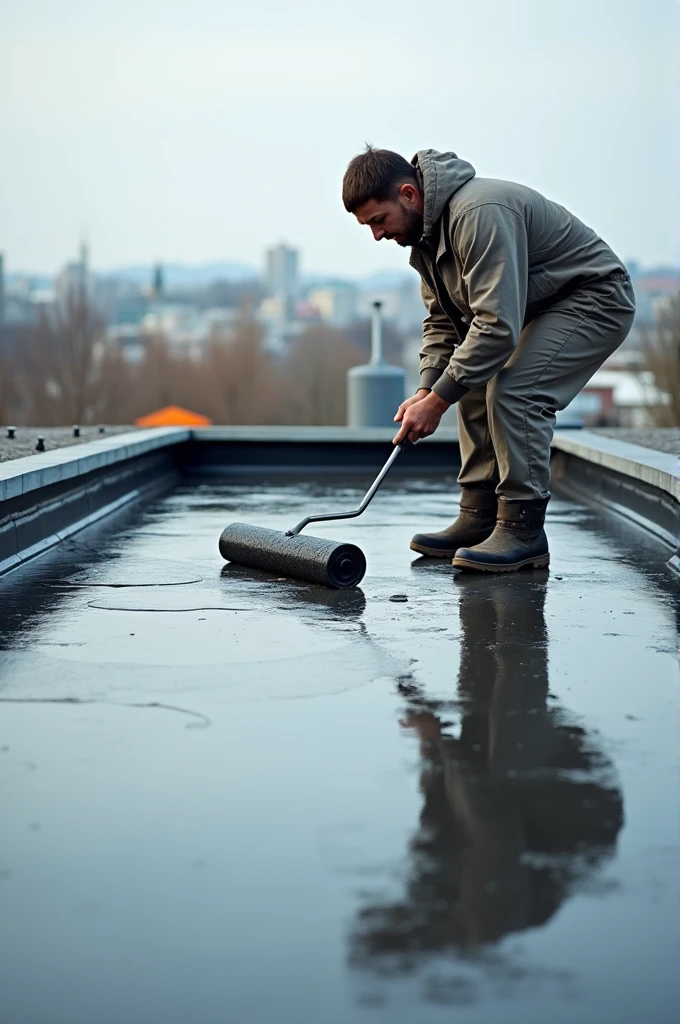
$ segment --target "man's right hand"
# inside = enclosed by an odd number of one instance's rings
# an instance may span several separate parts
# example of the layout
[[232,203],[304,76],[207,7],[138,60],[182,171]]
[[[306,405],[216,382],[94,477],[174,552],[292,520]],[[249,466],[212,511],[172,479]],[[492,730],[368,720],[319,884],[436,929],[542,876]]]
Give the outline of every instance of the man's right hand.
[[427,397],[430,393],[430,389],[422,388],[417,391],[415,395],[407,399],[400,405],[394,418],[394,422],[401,422],[405,413],[408,408]]

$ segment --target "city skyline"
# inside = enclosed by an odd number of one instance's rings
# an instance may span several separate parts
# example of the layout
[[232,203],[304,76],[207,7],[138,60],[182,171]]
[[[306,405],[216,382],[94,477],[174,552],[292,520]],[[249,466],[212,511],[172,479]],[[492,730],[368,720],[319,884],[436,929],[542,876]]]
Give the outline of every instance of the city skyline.
[[473,6],[434,0],[427,19],[416,18],[404,0],[366,5],[350,0],[341,17],[306,0],[281,9],[271,0],[257,0],[246,8],[226,8],[215,0],[170,4],[107,0],[87,9],[71,0],[55,7],[44,0],[29,0],[4,12],[0,50],[0,129],[7,154],[0,176],[0,243],[10,268],[53,274],[84,230],[93,246],[95,266],[104,270],[131,263],[213,262],[225,255],[259,268],[261,252],[280,238],[304,252],[306,265],[321,274],[352,277],[378,270],[407,270],[407,255],[393,243],[376,244],[341,207],[340,184],[347,161],[369,141],[410,155],[419,148],[455,149],[483,175],[518,180],[561,202],[602,235],[620,256],[648,266],[678,262],[677,142],[673,132],[675,5],[669,0],[655,3],[575,0],[567,10],[531,0],[508,6],[497,0],[482,0]]
[[[192,261],[184,259],[169,260],[158,258],[145,262],[128,261],[114,266],[101,266],[90,260],[89,267],[91,273],[98,278],[117,278],[140,282],[152,278],[155,268],[159,266],[172,275],[174,270],[187,278],[186,286],[201,285],[222,279],[237,282],[267,278],[266,255],[269,250],[281,246],[292,249],[302,256],[302,249],[282,242],[265,246],[259,264],[250,264],[229,259],[228,255],[205,261]],[[299,279],[303,284],[312,285],[319,282],[344,281],[359,284],[365,280],[385,278],[391,280],[411,277],[416,273],[406,260],[400,268],[382,264],[361,273],[324,271],[309,266],[304,262],[299,272]],[[62,258],[53,269],[18,267],[13,263],[7,249],[0,249],[4,262],[5,279],[9,281],[20,279],[53,280],[72,261],[81,246],[74,245]],[[645,262],[633,254],[622,257],[624,263],[643,274],[659,270],[669,270],[675,273],[680,272],[680,258],[666,262],[661,261]]]

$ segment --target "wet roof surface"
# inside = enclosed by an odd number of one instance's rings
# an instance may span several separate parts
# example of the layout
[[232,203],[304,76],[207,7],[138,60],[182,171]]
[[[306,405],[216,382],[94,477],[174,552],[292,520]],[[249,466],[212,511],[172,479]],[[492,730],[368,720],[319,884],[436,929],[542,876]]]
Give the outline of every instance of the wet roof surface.
[[311,532],[358,543],[368,556],[368,572],[360,591],[329,591],[223,565],[216,550],[219,533],[233,519],[286,529],[306,513],[353,505],[366,480],[328,486],[308,481],[184,486],[151,506],[118,514],[1,580],[0,747],[4,826],[0,848],[1,990],[7,1024],[215,1024],[417,1024],[447,1022],[669,1024],[676,1019],[677,860],[679,851],[674,578],[664,564],[668,555],[631,524],[555,498],[549,509],[553,570],[510,577],[455,576],[447,564],[414,559],[407,542],[417,529],[444,524],[455,514],[455,490],[447,480],[390,481],[361,519]]

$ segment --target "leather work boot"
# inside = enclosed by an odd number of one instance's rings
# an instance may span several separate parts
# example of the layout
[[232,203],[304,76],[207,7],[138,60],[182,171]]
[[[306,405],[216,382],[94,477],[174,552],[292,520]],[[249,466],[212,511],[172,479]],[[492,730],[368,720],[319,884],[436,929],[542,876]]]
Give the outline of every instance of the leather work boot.
[[496,527],[488,538],[475,546],[461,547],[456,553],[452,562],[453,568],[491,572],[513,572],[525,567],[548,568],[550,559],[547,538],[544,531],[545,514],[548,500],[542,500],[510,502],[499,501]]
[[450,558],[462,547],[471,547],[480,543],[491,535],[495,526],[497,509],[497,499],[494,489],[488,489],[463,487],[460,502],[460,510],[458,518],[447,528],[439,532],[429,534],[421,533],[415,535],[410,544],[411,549],[423,555]]

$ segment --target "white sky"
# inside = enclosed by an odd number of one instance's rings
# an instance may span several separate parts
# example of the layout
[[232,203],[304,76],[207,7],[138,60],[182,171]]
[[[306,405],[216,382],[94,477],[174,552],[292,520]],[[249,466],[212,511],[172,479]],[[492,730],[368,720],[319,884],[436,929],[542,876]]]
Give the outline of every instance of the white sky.
[[452,149],[473,163],[479,174],[522,181],[563,203],[602,234],[621,256],[648,264],[678,261],[680,179],[678,161],[680,111],[678,21],[673,0],[356,0],[322,4],[311,0],[93,0],[3,0],[0,27],[0,247],[8,269],[52,271],[74,254],[82,231],[86,230],[96,268],[156,260],[191,263],[226,259],[261,266],[265,246],[284,240],[303,249],[303,270],[349,274],[405,265],[407,254],[392,242],[377,243],[344,212],[339,194],[346,162],[368,141],[410,155],[419,148]]

